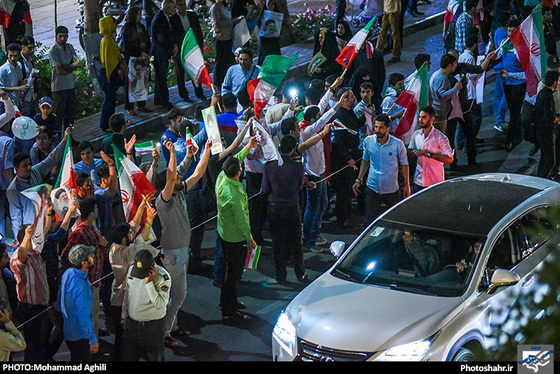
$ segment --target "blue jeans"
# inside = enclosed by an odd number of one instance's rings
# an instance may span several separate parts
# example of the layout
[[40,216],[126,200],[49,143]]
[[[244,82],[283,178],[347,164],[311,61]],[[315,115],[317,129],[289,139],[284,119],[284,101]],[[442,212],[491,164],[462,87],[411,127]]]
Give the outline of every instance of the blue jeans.
[[[328,204],[327,185],[324,172],[320,177],[318,177],[307,175],[307,180],[317,183],[317,187],[312,190],[308,189],[307,194],[307,204],[303,220],[303,242],[304,246],[308,247],[315,245],[315,242],[319,236],[320,232],[320,228],[323,216]],[[319,179],[322,181],[318,183]]]
[[498,70],[496,73],[495,91],[494,93],[493,108],[495,120],[495,123],[498,124],[505,121],[508,108],[505,96],[504,89],[504,79],[500,75]]

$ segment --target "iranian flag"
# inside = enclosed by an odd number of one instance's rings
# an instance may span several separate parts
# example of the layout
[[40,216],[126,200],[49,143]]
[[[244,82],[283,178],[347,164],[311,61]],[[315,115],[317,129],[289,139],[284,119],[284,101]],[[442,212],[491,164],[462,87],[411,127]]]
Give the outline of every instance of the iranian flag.
[[212,88],[212,81],[204,61],[203,55],[194,35],[191,27],[183,39],[183,42],[180,55],[180,59],[185,71],[197,87],[200,82],[208,88]]
[[455,15],[456,14],[458,10],[460,5],[465,1],[463,0],[449,0],[444,17],[444,21],[449,23],[453,22]]
[[191,133],[187,127],[186,132],[186,145],[189,146],[193,146],[193,153],[195,154],[198,152],[199,148],[199,147]]
[[67,133],[67,139],[65,149],[63,157],[62,167],[55,185],[55,189],[62,186],[68,186],[70,190],[77,188],[76,175],[74,164],[74,160],[72,148],[71,134]]
[[286,74],[296,60],[299,56],[299,51],[295,56],[290,58],[279,55],[270,55],[266,56],[260,70],[258,77],[249,81],[247,84],[247,89],[251,100],[254,104],[254,111],[256,116],[260,118],[263,109],[267,104],[274,93],[280,85]]
[[16,0],[0,0],[0,25],[5,27],[7,28],[10,22],[11,16],[11,15],[16,4]]
[[257,246],[251,250],[248,251],[247,258],[246,257],[245,267],[249,269],[257,269],[258,262],[260,257],[261,250],[261,246]]
[[513,31],[509,37],[516,50],[519,60],[521,66],[525,72],[527,83],[527,92],[529,96],[533,96],[537,94],[538,85],[546,73],[546,55],[544,45],[544,39],[542,15],[541,11],[542,5],[538,5],[532,12],[530,16],[525,19],[518,28]]
[[429,88],[428,69],[427,62],[426,61],[414,75],[403,92],[398,97],[394,105],[399,105],[405,108],[405,111],[396,128],[393,135],[402,140],[405,144],[409,144],[413,133],[416,129],[419,109],[424,107],[428,104]]
[[340,64],[346,68],[348,68],[357,54],[364,44],[371,29],[377,20],[377,15],[370,20],[366,26],[356,33],[342,50],[336,60]]
[[153,141],[146,141],[148,142],[139,143],[135,143],[135,149],[136,153],[140,155],[147,154],[151,154],[154,148],[154,144]]
[[[149,181],[144,173],[129,159],[124,155],[113,145],[115,161],[119,177],[119,181],[122,201],[127,222],[130,222],[134,217],[144,197],[151,193],[151,194],[155,194],[156,190]],[[142,219],[141,225],[143,225],[145,221],[146,211]]]

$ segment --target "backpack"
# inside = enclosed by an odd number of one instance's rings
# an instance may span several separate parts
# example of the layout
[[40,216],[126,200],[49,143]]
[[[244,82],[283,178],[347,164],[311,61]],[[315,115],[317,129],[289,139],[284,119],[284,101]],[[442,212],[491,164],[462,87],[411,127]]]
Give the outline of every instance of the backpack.
[[444,47],[445,51],[449,51],[451,49],[455,48],[455,22],[452,22],[449,26],[449,27],[443,41],[444,43]]

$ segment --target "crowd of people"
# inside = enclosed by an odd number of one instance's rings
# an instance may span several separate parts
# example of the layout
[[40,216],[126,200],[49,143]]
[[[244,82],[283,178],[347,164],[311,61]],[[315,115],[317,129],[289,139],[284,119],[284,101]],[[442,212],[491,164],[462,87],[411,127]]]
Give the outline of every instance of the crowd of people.
[[[548,68],[536,96],[526,96],[526,79],[513,45],[506,39],[536,4],[519,6],[514,0],[496,0],[490,12],[476,0],[465,0],[445,30],[447,49],[429,80],[429,104],[415,112],[418,126],[408,140],[393,135],[407,109],[396,102],[415,74],[386,73],[382,49],[387,48],[381,36],[374,46],[372,33],[347,72],[334,59],[352,36],[339,1],[334,30],[322,29],[317,33],[314,54],[321,53],[327,57],[312,69],[305,87],[296,79],[286,81],[257,118],[246,85],[261,70],[250,48],[233,50],[231,36],[234,25],[245,17],[243,7],[228,7],[225,0],[218,0],[210,10],[217,50],[214,84],[218,87],[209,104],[216,109],[221,146],[212,143],[200,103],[192,120],[183,110],[170,106],[167,82],[168,62],[177,58],[177,39],[197,23],[183,1],[164,0],[152,24],[153,37],[147,37],[138,8],[130,8],[120,44],[114,39],[115,26],[111,17],[100,19],[101,56],[105,77],[105,101],[113,98],[120,81],[126,81],[119,67],[133,58],[149,63],[148,56],[153,55],[156,89],[153,101],[167,110],[167,127],[161,137],[161,147],[152,149],[152,162],[142,163],[135,146],[137,137],[125,138],[128,123],[123,113],[115,113],[114,101],[103,104],[101,127],[110,131],[98,150],[86,139],[76,144],[75,184],[67,211],[59,215],[50,199],[45,199],[47,223],[40,232],[36,207],[23,191],[43,184],[56,185],[72,126],[75,95],[72,72],[81,64],[72,46],[66,42],[69,30],[60,25],[56,30],[56,41],[49,54],[52,70],[52,97],[36,98],[26,78],[33,69],[25,68],[35,44],[30,38],[8,45],[7,62],[0,67],[0,98],[4,112],[0,116],[0,233],[15,238],[11,245],[0,244],[0,358],[9,359],[10,351],[24,350],[24,361],[51,361],[65,340],[73,361],[86,361],[99,352],[99,336],[114,333],[113,360],[163,360],[165,348],[177,347],[177,340],[190,334],[177,324],[177,315],[187,295],[187,273],[205,271],[201,249],[209,218],[216,217],[217,240],[214,251],[213,282],[221,291],[219,302],[224,323],[236,324],[249,318],[237,296],[237,283],[242,277],[248,252],[260,247],[272,247],[276,281],[287,282],[287,267],[292,267],[298,282],[310,282],[303,258],[304,251],[321,252],[325,243],[321,225],[327,213],[335,217],[337,226],[343,230],[357,214],[365,225],[402,199],[445,179],[444,163],[456,168],[457,150],[465,146],[470,170],[478,170],[476,146],[482,119],[481,103],[477,100],[476,78],[490,69],[496,70],[494,101],[496,131],[508,132],[503,150],[510,151],[524,138],[541,150],[538,176],[558,179],[557,125],[560,115],[557,90],[560,72],[553,22],[557,10],[542,6]],[[155,192],[144,196],[133,216],[125,216],[117,170],[115,148],[140,169]],[[37,112],[33,117],[41,129],[34,139],[24,141],[14,136],[10,125],[18,114],[29,115],[26,110]],[[389,16],[383,19],[382,36],[389,21],[393,34],[393,55],[389,62],[399,61],[398,16]],[[281,53],[276,39],[262,44],[259,56]],[[416,70],[432,65],[431,55],[422,52],[413,59]],[[175,69],[183,99],[188,98],[184,85],[184,71],[178,62]],[[146,110],[145,100],[126,102],[127,111]],[[102,306],[108,332],[100,326],[99,315]],[[278,11],[275,1],[267,0],[265,7]],[[43,250],[34,250],[38,231]],[[271,241],[263,236],[267,222]],[[397,1],[394,13],[403,11]],[[9,220],[13,233],[5,232]],[[180,34],[172,30],[182,24]],[[32,104],[24,105],[29,94]],[[359,200],[357,212],[353,200]]]

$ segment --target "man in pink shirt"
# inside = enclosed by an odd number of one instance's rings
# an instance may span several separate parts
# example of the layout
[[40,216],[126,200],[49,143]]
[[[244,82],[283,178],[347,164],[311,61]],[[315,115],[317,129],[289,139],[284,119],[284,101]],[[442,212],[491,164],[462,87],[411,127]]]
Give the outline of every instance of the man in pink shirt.
[[444,169],[444,163],[452,163],[454,151],[450,146],[448,138],[440,131],[436,129],[433,125],[436,113],[435,109],[430,106],[426,106],[419,112],[419,123],[420,129],[416,130],[413,135],[408,148],[418,157],[418,160],[414,176],[413,191],[416,192],[424,188],[445,180]]

